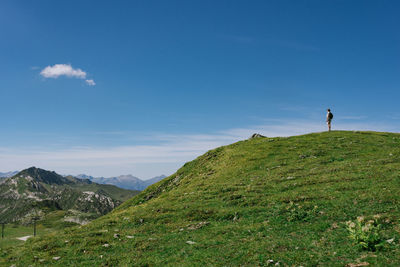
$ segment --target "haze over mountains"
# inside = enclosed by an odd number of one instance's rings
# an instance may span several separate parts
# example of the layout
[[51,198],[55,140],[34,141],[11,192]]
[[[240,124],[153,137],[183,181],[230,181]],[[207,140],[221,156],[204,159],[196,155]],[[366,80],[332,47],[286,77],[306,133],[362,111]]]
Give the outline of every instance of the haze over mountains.
[[18,173],[18,171],[10,171],[8,172],[0,172],[0,178],[6,178],[11,177]]
[[143,190],[149,186],[165,178],[167,176],[163,175],[157,176],[147,180],[143,180],[132,175],[122,175],[115,177],[111,177],[107,178],[103,177],[96,177],[90,176],[83,174],[82,174],[75,176],[78,178],[91,180],[93,182],[101,184],[111,184],[117,186],[121,188],[132,190]]

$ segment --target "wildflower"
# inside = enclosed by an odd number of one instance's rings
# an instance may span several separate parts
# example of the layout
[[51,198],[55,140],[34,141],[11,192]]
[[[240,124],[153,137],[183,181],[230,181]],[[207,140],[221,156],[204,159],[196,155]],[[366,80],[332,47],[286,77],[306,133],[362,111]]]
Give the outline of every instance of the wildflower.
[[394,238],[392,238],[385,241],[390,244],[394,242],[393,241],[396,239]]
[[352,229],[353,228],[355,228],[355,223],[351,221],[347,221],[346,224],[348,227]]
[[359,216],[358,218],[357,216],[357,221],[361,223],[362,222],[364,221],[364,216]]
[[377,214],[373,216],[374,219],[378,219],[382,217],[381,216],[380,214]]
[[368,232],[370,230],[371,226],[371,224],[367,224],[363,226],[362,229],[363,232]]

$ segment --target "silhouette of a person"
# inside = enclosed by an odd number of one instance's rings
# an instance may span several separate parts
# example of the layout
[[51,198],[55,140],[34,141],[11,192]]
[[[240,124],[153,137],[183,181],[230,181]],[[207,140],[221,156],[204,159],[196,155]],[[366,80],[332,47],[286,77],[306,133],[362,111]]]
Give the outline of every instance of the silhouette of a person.
[[333,114],[332,114],[330,109],[327,109],[327,113],[326,120],[328,127],[328,131],[331,131],[331,122],[333,118]]

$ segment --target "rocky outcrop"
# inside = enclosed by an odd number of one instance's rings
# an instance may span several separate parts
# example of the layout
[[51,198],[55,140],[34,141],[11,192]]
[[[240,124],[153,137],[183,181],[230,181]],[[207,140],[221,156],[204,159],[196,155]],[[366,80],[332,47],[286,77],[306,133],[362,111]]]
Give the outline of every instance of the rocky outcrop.
[[249,139],[260,138],[264,138],[267,136],[264,136],[258,133],[254,133]]

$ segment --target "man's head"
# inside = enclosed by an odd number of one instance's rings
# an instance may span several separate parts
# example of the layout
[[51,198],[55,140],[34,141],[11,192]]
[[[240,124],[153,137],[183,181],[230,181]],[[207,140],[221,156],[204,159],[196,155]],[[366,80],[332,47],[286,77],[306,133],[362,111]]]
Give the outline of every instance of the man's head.
[[326,110],[329,112],[332,110],[328,109]]

